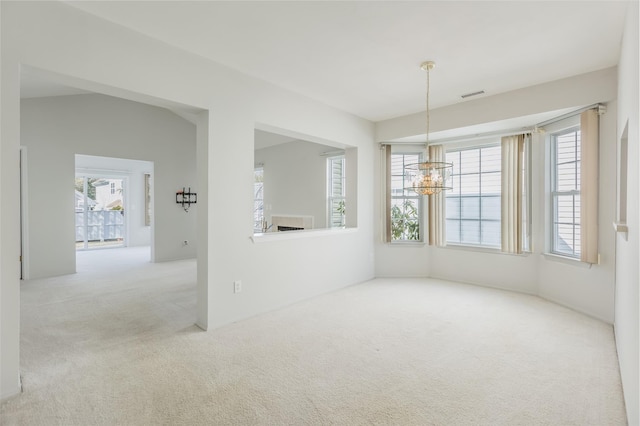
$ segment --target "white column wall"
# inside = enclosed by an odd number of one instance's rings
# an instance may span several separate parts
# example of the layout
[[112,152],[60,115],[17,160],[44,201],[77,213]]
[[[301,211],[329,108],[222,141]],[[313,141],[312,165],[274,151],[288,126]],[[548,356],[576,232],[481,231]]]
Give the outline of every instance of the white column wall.
[[[7,64],[4,59],[9,44],[5,32],[5,23],[6,15],[0,6],[0,29],[2,33],[0,37],[2,60],[0,72],[0,229],[0,370],[0,399],[7,398],[19,392],[21,387],[18,367],[19,361],[19,344],[20,334],[18,325],[20,321],[20,308],[19,299],[20,295],[19,278],[20,273],[19,250],[20,227],[19,194],[19,146],[20,136],[19,121],[20,71],[17,63]],[[9,122],[14,125],[5,126]]]
[[629,426],[640,424],[640,392],[639,388],[640,362],[639,342],[640,338],[640,298],[639,293],[640,267],[640,150],[639,117],[640,113],[639,102],[640,93],[639,76],[639,52],[640,48],[639,35],[640,8],[637,1],[630,1],[622,45],[619,69],[617,137],[618,145],[628,122],[628,168],[627,223],[629,230],[628,235],[616,234],[616,265],[615,320],[614,327]]

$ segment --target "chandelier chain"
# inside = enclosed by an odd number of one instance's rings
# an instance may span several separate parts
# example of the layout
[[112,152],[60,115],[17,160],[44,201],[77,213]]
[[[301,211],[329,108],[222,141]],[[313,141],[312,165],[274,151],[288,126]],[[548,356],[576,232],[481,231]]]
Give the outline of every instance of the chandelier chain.
[[430,67],[427,66],[426,71],[427,75],[426,82],[426,141],[425,145],[428,149],[429,142],[430,122],[430,105],[429,101],[430,93]]

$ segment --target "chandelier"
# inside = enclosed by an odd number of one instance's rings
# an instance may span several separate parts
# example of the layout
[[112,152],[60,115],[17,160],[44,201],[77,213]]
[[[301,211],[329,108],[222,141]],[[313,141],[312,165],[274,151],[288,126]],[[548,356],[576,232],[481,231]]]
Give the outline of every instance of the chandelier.
[[444,190],[452,189],[451,180],[451,172],[454,164],[441,161],[429,161],[429,142],[430,120],[429,98],[430,90],[430,72],[435,66],[435,62],[431,61],[426,61],[421,64],[421,69],[425,71],[427,75],[426,84],[426,143],[425,143],[427,159],[423,162],[409,164],[405,166],[405,187],[409,188],[421,195],[432,195],[437,194]]

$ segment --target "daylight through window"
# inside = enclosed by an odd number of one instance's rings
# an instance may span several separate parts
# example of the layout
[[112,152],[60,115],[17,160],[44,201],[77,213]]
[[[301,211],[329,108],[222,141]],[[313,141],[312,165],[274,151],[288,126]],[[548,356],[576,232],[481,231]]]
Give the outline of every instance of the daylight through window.
[[254,224],[254,229],[258,232],[263,231],[264,213],[264,170],[262,166],[254,168],[254,206],[253,210]]
[[551,139],[552,163],[551,186],[552,224],[551,249],[553,253],[579,258],[581,246],[580,208],[581,138],[580,128],[573,128],[553,135]]
[[490,247],[499,248],[501,244],[501,148],[498,144],[484,147],[449,151],[446,155],[446,161],[454,164],[452,175],[453,189],[446,192],[446,233],[447,243]]
[[328,226],[332,228],[345,226],[345,156],[335,156],[327,159],[328,170],[328,214],[329,222]]
[[391,228],[391,241],[422,241],[421,222],[421,196],[412,191],[405,191],[404,186],[405,178],[404,173],[404,169],[407,164],[411,164],[419,162],[421,158],[421,154],[417,153],[393,153],[391,156]]

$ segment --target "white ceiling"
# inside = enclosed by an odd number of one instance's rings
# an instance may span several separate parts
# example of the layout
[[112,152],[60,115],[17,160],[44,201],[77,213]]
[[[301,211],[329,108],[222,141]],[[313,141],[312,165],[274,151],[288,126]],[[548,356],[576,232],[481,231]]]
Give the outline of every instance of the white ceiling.
[[[279,2],[267,1],[220,2],[216,1],[66,2],[76,7],[173,45],[370,120],[377,121],[425,110],[425,76],[418,66],[423,60],[435,60],[437,64],[431,75],[431,108],[465,101],[459,95],[480,90],[487,96],[617,65],[627,5],[624,1],[513,1],[476,1],[354,1]],[[22,73],[22,98],[79,94],[87,91],[49,80],[27,70]]]
[[418,65],[425,60],[435,60],[437,65],[431,74],[431,108],[463,101],[459,95],[484,89],[487,96],[617,65],[627,5],[624,1],[579,1],[299,1],[151,1],[129,2],[97,1],[69,1],[71,5],[162,41],[373,121],[424,111],[425,77]]

